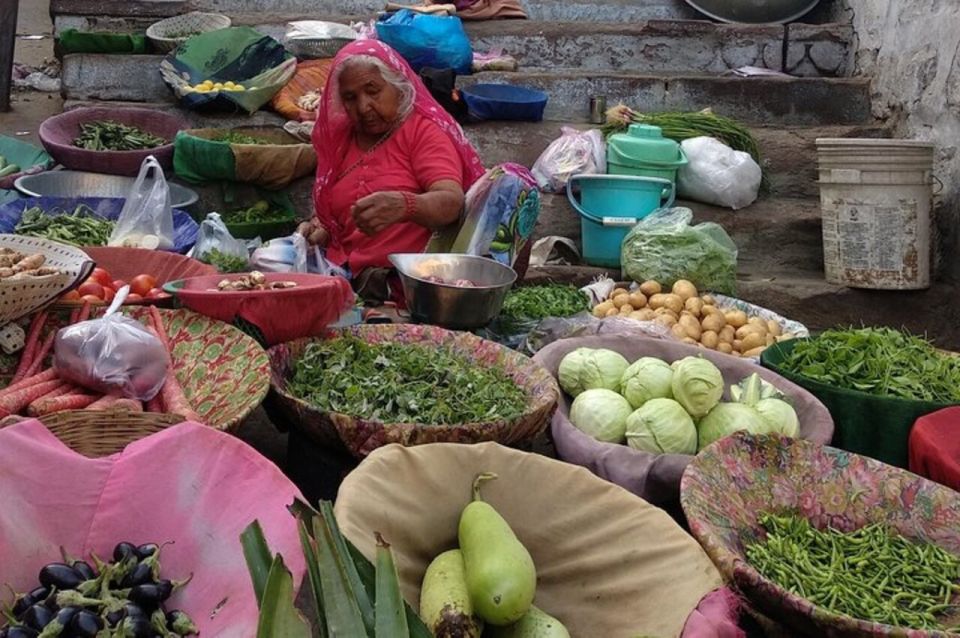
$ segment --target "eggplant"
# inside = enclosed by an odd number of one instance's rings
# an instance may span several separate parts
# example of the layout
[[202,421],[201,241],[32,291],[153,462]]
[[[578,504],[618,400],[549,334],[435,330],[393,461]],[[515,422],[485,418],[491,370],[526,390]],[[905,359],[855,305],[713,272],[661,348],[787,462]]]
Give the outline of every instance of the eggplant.
[[127,617],[120,626],[124,633],[122,635],[132,638],[153,638],[155,632],[150,621],[145,617],[133,618]]
[[45,601],[50,595],[50,590],[44,587],[37,587],[21,597],[15,602],[11,610],[13,615],[18,618],[30,607],[35,604]]
[[155,583],[149,583],[132,587],[128,595],[128,599],[146,609],[153,610],[159,607],[163,602],[169,598],[173,590],[173,586],[170,580],[162,580]]
[[116,545],[113,554],[113,558],[114,562],[121,562],[132,557],[136,559],[136,546],[128,542],[121,542]]
[[42,586],[49,588],[55,588],[60,591],[76,589],[85,579],[75,570],[71,566],[61,563],[52,563],[43,567],[39,573],[39,580]]
[[154,543],[148,543],[138,546],[135,550],[135,554],[138,559],[142,561],[155,555],[159,550],[159,546]]
[[123,578],[120,584],[121,588],[129,588],[140,585],[148,584],[153,582],[153,572],[150,566],[141,562]]
[[68,628],[68,632],[77,638],[95,638],[103,627],[103,621],[94,613],[85,609],[77,612],[73,618]]
[[25,611],[21,620],[23,624],[30,628],[41,630],[49,624],[55,618],[55,613],[41,603],[37,603],[29,608]]
[[86,580],[91,580],[95,579],[97,575],[94,569],[87,562],[78,560],[73,562],[71,566],[76,572]]
[[172,631],[182,636],[197,635],[199,631],[192,619],[184,612],[180,610],[172,610],[166,613],[166,621],[168,630]]
[[39,636],[39,632],[35,629],[21,626],[22,627],[12,627],[7,630],[7,638],[36,638]]
[[65,607],[59,610],[56,614],[55,620],[63,627],[66,627],[74,617],[80,610],[80,608],[71,606],[69,607]]
[[126,602],[123,608],[124,616],[128,618],[142,618],[146,619],[150,616],[142,607],[135,603],[131,602]]

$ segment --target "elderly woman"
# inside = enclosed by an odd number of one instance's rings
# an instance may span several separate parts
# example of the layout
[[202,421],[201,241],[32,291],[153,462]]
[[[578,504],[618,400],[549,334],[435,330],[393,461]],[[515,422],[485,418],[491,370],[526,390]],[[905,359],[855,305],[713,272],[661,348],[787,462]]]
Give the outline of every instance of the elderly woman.
[[540,209],[534,182],[526,168],[509,166],[485,173],[477,154],[454,119],[439,106],[409,66],[391,47],[374,40],[359,40],[345,47],[334,60],[314,126],[313,143],[319,159],[314,194],[316,217],[299,228],[311,243],[325,247],[328,260],[350,269],[358,291],[373,287],[382,289],[382,284],[367,285],[372,281],[383,283],[390,253],[423,252],[434,238],[429,248],[489,254],[506,263],[513,263],[531,233]]

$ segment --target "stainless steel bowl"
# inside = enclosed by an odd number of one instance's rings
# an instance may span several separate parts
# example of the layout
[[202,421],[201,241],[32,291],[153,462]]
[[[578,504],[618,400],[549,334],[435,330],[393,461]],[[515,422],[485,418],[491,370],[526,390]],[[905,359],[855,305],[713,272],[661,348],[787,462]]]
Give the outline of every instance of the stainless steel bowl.
[[714,19],[724,22],[756,24],[782,24],[797,20],[817,6],[820,0],[686,0],[689,4],[699,11]]
[[[491,259],[468,255],[428,254],[393,254],[388,257],[397,269],[403,286],[408,308],[414,321],[432,324],[455,330],[471,330],[485,326],[499,314],[505,297],[517,277],[515,270]],[[462,287],[431,282],[425,279],[432,276],[448,281],[466,279],[476,283],[477,287]]]
[[[36,197],[85,197],[126,198],[137,178],[81,171],[61,170],[54,170],[21,177],[15,181],[15,188],[25,195]],[[184,209],[198,201],[198,194],[193,190],[168,181],[172,207]]]

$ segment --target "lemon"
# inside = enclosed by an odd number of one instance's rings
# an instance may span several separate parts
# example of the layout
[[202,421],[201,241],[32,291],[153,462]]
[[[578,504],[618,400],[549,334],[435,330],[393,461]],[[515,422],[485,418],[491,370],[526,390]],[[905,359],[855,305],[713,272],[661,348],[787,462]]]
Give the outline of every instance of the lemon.
[[229,88],[227,89],[233,88],[236,86],[234,82],[230,81],[228,81],[223,84],[224,88]]
[[200,84],[203,86],[207,88],[212,88],[214,87],[214,83],[210,80],[206,80]]

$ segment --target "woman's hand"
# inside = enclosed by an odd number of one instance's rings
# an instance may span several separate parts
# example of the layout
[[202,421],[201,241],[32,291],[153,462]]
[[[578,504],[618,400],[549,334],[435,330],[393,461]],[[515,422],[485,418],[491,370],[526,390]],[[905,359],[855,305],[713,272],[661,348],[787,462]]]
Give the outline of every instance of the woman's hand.
[[357,201],[351,211],[355,224],[360,231],[371,236],[400,221],[406,216],[406,201],[402,193],[394,191],[384,191],[367,196]]
[[297,231],[304,236],[309,244],[324,247],[328,245],[330,238],[330,234],[320,222],[314,218],[308,221],[304,222],[299,225]]

